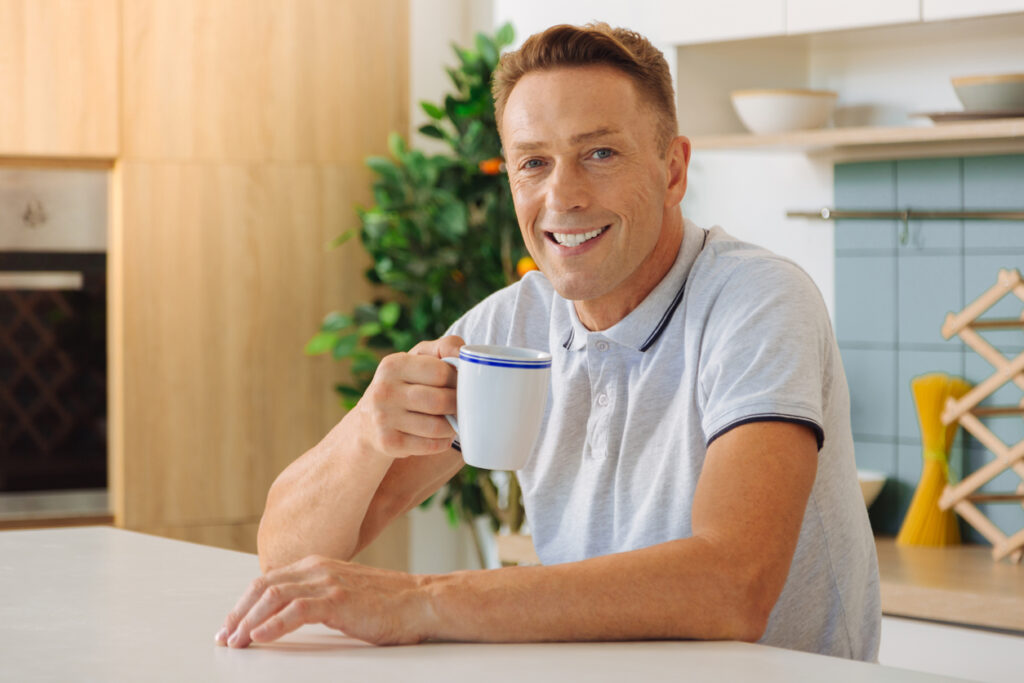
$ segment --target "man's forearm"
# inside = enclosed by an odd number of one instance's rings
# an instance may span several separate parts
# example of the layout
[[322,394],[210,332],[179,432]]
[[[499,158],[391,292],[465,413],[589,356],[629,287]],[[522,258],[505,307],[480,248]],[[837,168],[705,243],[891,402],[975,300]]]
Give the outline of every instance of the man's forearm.
[[358,434],[358,416],[353,410],[329,432],[321,442],[289,466],[276,480],[270,490],[258,534],[259,557],[264,571],[291,563],[312,553],[349,560],[358,550],[360,529],[372,499],[393,461],[360,453],[354,435]]
[[779,592],[766,589],[757,567],[737,561],[730,551],[693,537],[635,551],[566,564],[541,567],[522,567],[431,576],[423,581],[429,598],[431,621],[425,630],[429,639],[495,642],[652,639],[671,638],[758,640]]

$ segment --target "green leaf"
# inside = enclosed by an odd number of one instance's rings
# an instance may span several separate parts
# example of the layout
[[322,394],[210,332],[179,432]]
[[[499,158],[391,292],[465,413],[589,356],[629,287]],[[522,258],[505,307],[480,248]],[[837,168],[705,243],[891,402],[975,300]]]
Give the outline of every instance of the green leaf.
[[476,46],[478,51],[487,64],[492,67],[498,63],[498,52],[497,48],[490,38],[479,32],[476,36]]
[[448,522],[451,527],[458,527],[459,523],[458,514],[454,503],[446,503],[444,507],[445,507],[446,514]]
[[445,133],[438,127],[432,124],[428,124],[422,126],[418,129],[420,133],[431,138],[442,139],[446,139]]
[[483,145],[486,136],[483,124],[478,120],[473,120],[470,123],[460,145],[460,152],[467,158],[473,160],[481,160],[487,157],[483,149]]
[[383,180],[393,185],[400,185],[402,181],[401,173],[398,168],[391,160],[384,157],[372,156],[365,160],[365,165],[382,177]]
[[405,156],[407,149],[406,143],[401,135],[396,132],[391,132],[388,137],[387,142],[390,153],[397,159],[400,160]]
[[[390,337],[393,346],[396,351],[409,351],[417,342],[416,335],[410,332],[391,331],[388,336]],[[435,337],[440,335],[430,335]]]
[[366,356],[360,355],[355,356],[352,363],[351,370],[354,374],[374,374],[380,362],[373,354],[367,354]]
[[451,238],[456,239],[467,232],[467,212],[464,204],[456,202],[452,202],[444,205],[440,208],[437,218],[438,228]]
[[363,392],[355,387],[348,385],[339,384],[335,386],[335,390],[342,396],[346,398],[358,400],[363,396]]
[[355,321],[361,324],[378,320],[378,306],[371,303],[362,303],[357,306],[354,313]]
[[321,325],[321,331],[326,332],[337,332],[349,326],[354,322],[350,315],[342,314],[338,312],[330,312],[324,319]]
[[358,233],[355,229],[349,229],[331,241],[329,245],[332,249],[339,246],[346,242],[355,235]]
[[358,334],[363,337],[370,337],[375,336],[383,331],[381,323],[371,322],[361,325],[358,329]]
[[355,351],[360,338],[358,334],[349,334],[337,339],[333,347],[332,354],[334,358],[339,360],[350,356]]
[[304,346],[304,353],[307,355],[319,355],[333,348],[337,340],[337,333],[328,331],[320,331]]
[[449,78],[456,87],[460,87],[462,77],[461,73],[457,70],[450,67],[446,67],[445,70],[449,77]]
[[513,43],[515,36],[514,28],[510,22],[507,22],[500,27],[495,36],[495,43],[499,48],[507,46]]
[[398,322],[401,312],[401,305],[397,302],[392,301],[383,305],[379,312],[379,320],[381,324],[387,328],[392,328]]
[[427,115],[436,120],[440,120],[444,118],[444,114],[443,110],[434,104],[426,101],[421,101],[420,106]]

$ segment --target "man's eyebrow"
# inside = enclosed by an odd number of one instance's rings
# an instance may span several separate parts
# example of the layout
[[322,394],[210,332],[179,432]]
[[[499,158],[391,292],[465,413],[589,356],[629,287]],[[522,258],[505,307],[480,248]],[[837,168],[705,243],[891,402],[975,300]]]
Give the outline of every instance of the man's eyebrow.
[[[620,131],[616,129],[605,127],[591,131],[574,135],[570,139],[570,144],[580,144],[590,140],[607,136],[618,134]],[[513,150],[521,152],[527,152],[544,147],[548,143],[537,141],[527,141],[525,142],[516,142],[511,145]]]

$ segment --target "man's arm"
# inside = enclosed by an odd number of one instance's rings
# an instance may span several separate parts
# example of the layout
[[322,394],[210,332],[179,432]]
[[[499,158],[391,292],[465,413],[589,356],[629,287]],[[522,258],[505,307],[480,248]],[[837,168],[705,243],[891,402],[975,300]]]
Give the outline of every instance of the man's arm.
[[708,451],[693,503],[692,537],[637,550],[554,566],[510,568],[421,577],[313,557],[256,580],[232,612],[218,640],[236,647],[273,640],[305,623],[324,623],[352,636],[377,643],[409,643],[432,639],[499,642],[679,638],[758,640],[786,580],[817,469],[816,436],[804,426],[778,422],[758,422],[737,427],[715,440]]
[[455,412],[454,370],[437,358],[456,354],[463,341],[455,336],[421,344],[407,354],[395,354],[384,359],[363,399],[314,447],[283,471],[270,489],[258,536],[259,555],[264,572],[284,566],[312,554],[347,560],[369,544],[395,518],[419,504],[459,470],[463,458],[449,446],[455,434],[442,415]]
[[680,638],[758,640],[787,577],[816,470],[817,452],[816,439],[808,428],[781,422],[760,422],[737,427],[715,440],[709,448],[692,507],[692,537],[637,550],[561,565],[496,572],[491,577],[476,572],[437,578],[428,585],[437,614],[438,627],[429,634],[443,639],[508,640],[605,640],[643,638]]

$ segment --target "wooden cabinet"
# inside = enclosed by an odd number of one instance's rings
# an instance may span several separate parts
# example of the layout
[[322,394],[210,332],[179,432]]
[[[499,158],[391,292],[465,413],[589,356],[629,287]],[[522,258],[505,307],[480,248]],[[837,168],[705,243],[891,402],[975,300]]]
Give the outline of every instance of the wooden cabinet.
[[846,0],[786,0],[786,33],[804,33],[921,21],[920,0],[861,0],[857,3]]
[[940,20],[990,15],[1018,12],[1024,12],[1024,0],[975,0],[968,2],[961,0],[922,0],[921,6],[924,21]]
[[118,42],[119,0],[0,0],[0,91],[4,95],[0,107],[0,156],[26,157],[35,156],[62,157],[115,158],[118,151]]
[[124,4],[124,153],[128,159],[338,162],[361,161],[366,155],[379,152],[389,131],[403,129],[408,115],[408,15],[404,3],[324,0],[132,0]]
[[121,324],[117,362],[123,364],[123,382],[114,393],[123,403],[116,424],[124,438],[118,470],[124,483],[119,521],[130,528],[258,520],[271,482],[288,463],[314,444],[341,417],[330,381],[338,377],[339,365],[326,357],[306,358],[301,350],[327,311],[362,299],[369,294],[361,276],[365,258],[356,242],[328,251],[327,243],[354,223],[352,205],[369,200],[369,172],[355,165],[257,165],[126,161],[119,169],[123,227],[115,237]]
[[[390,131],[408,131],[408,9],[406,0],[367,3],[330,0],[132,0],[123,4],[124,150],[115,170],[114,223],[109,256],[111,299],[111,486],[118,526],[252,551],[269,484],[290,462],[316,443],[343,415],[332,385],[343,369],[327,357],[306,358],[302,350],[328,310],[348,310],[371,295],[362,273],[368,262],[356,240],[334,250],[327,243],[357,223],[354,205],[372,202],[371,177],[362,160],[369,154],[385,154]],[[401,566],[407,552],[407,531],[399,524],[391,536],[380,539],[370,555],[378,564]]]

